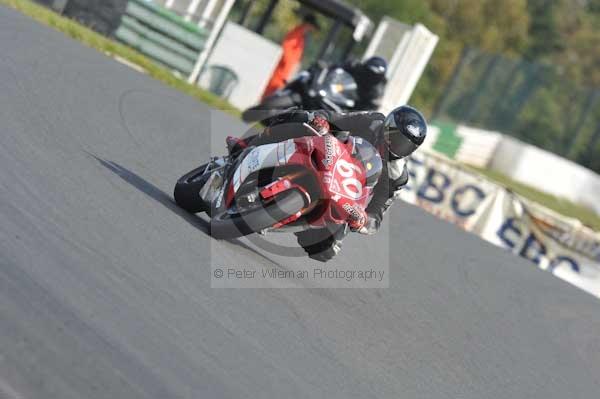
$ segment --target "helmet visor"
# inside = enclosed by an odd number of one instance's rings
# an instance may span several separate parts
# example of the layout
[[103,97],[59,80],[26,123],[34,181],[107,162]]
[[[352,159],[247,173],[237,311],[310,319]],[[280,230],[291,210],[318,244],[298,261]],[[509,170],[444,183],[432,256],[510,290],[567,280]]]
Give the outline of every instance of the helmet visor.
[[385,74],[386,70],[386,67],[382,65],[371,65],[370,64],[369,69],[373,74],[377,75],[381,75]]
[[405,157],[413,153],[419,146],[405,137],[401,134],[395,129],[386,129],[384,133],[384,139],[389,151],[392,155],[396,157],[401,158]]

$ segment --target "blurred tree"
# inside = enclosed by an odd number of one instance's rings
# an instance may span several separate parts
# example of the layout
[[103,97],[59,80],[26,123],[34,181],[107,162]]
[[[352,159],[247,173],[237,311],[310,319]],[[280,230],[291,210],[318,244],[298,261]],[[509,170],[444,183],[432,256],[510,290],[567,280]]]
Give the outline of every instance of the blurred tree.
[[523,140],[554,152],[559,153],[564,152],[565,146],[561,144],[566,139],[562,136],[565,132],[564,127],[565,120],[562,110],[562,104],[556,101],[557,87],[549,87],[545,86],[538,89],[531,100],[526,103],[519,113],[518,123],[513,131],[507,133],[514,135]]
[[529,17],[526,0],[427,0],[437,19],[442,19],[446,29],[441,31],[435,31],[443,41],[451,41],[472,47],[477,47],[485,51],[498,52],[506,54],[520,54],[526,46],[528,39]]
[[362,8],[377,22],[382,15],[388,15],[403,22],[411,24],[421,22],[440,37],[440,41],[426,70],[411,99],[411,103],[423,109],[427,114],[431,112],[436,101],[443,91],[458,61],[464,46],[474,46],[485,50],[507,54],[520,54],[527,45],[529,21],[526,0],[418,0],[392,1],[370,0],[352,0],[351,2]]
[[530,44],[523,53],[525,57],[539,61],[552,63],[558,66],[566,78],[579,85],[600,85],[600,0],[528,0],[528,10],[531,16],[531,22],[529,30]]
[[527,11],[531,17],[531,22],[529,28],[530,44],[523,54],[527,58],[541,60],[550,55],[561,52],[564,48],[559,29],[558,19],[557,0],[528,0],[527,5]]
[[401,1],[387,0],[351,0],[348,2],[357,6],[364,11],[373,19],[377,21],[386,15],[405,23],[412,24],[419,22],[428,25],[439,23],[434,21],[435,17],[431,10],[427,1],[417,0],[405,0]]
[[[569,157],[600,172],[600,113],[595,105],[600,101],[594,91],[582,89],[600,86],[600,0],[433,0],[411,1],[351,0],[377,21],[384,14],[406,23],[422,22],[441,38],[432,58],[411,99],[412,103],[430,114],[436,103],[443,98],[449,101],[445,110],[457,120],[468,120],[481,127],[504,127],[506,133],[515,135],[531,143]],[[469,72],[474,64],[461,72],[460,96],[443,96],[465,46],[514,58],[516,63],[513,68],[500,66],[475,77],[469,77]],[[531,63],[519,63],[518,58],[524,58]],[[510,101],[504,101],[499,93],[503,93]]]

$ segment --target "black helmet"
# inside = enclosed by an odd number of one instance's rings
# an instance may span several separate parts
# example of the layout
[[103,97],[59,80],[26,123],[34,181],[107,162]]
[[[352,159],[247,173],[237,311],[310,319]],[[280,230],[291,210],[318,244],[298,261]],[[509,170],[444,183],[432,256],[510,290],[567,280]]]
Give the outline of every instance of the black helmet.
[[415,151],[424,142],[427,132],[427,125],[425,120],[421,113],[415,109],[409,106],[402,106],[393,110],[386,118],[382,126],[384,143],[392,156],[399,158],[406,157]]
[[385,76],[387,69],[387,63],[385,59],[376,55],[365,60],[363,63],[364,68],[374,75],[381,75]]
[[360,67],[362,79],[360,79],[367,82],[370,84],[377,84],[380,82],[385,80],[387,71],[387,62],[382,57],[374,56],[367,59],[360,64]]

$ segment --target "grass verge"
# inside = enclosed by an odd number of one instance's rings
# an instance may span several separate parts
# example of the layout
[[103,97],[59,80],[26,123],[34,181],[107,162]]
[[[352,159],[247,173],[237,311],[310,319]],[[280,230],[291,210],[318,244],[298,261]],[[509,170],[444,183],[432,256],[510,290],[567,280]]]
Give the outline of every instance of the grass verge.
[[467,168],[476,172],[518,194],[528,199],[543,205],[563,215],[578,219],[584,224],[596,231],[600,231],[600,216],[590,209],[561,198],[552,195],[518,182],[508,177],[501,173],[489,170],[467,166]]
[[17,10],[35,20],[43,24],[53,28],[90,47],[113,56],[120,57],[142,68],[150,76],[207,104],[236,116],[240,116],[240,111],[227,102],[207,91],[190,84],[175,76],[169,71],[155,64],[149,59],[132,49],[105,37],[68,18],[61,16],[45,7],[28,0],[0,0],[0,5],[8,6]]

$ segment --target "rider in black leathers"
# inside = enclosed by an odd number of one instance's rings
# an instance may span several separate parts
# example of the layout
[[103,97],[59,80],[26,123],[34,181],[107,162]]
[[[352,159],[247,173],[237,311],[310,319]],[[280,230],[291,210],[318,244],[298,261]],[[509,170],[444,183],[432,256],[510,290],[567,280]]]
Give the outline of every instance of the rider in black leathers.
[[[371,143],[379,152],[384,161],[382,173],[374,189],[374,194],[366,209],[367,221],[358,232],[364,234],[374,234],[380,227],[384,214],[391,205],[399,192],[408,183],[408,174],[405,158],[417,149],[426,137],[427,128],[426,121],[419,111],[409,106],[402,106],[392,111],[387,117],[381,113],[372,111],[344,113],[331,113],[323,111],[293,111],[278,115],[262,122],[267,126],[263,133],[242,139],[228,137],[227,142],[229,151],[232,155],[248,145],[259,145],[282,141],[294,137],[306,135],[306,131],[297,128],[299,124],[307,124],[320,133],[346,131]],[[329,260],[340,251],[343,238],[349,233],[346,225],[332,230],[327,228],[306,230],[296,234],[299,243],[311,258],[325,262]]]
[[357,84],[357,101],[355,102],[354,109],[359,110],[375,110],[379,108],[381,99],[383,96],[387,82],[386,74],[387,72],[387,62],[381,57],[375,56],[369,58],[362,62],[354,61],[343,64],[342,68],[352,75]]

